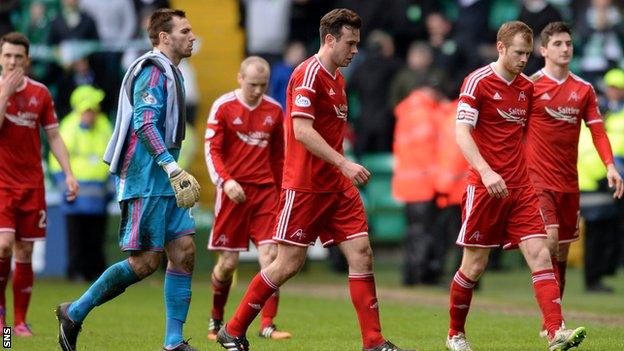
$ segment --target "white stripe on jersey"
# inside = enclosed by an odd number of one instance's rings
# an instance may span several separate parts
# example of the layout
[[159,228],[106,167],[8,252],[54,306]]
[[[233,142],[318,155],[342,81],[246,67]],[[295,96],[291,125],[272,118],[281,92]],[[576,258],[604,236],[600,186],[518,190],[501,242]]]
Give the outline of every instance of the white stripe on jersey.
[[262,98],[266,101],[273,104],[278,106],[279,108],[283,110],[283,107],[278,101],[267,95],[263,95]]
[[474,94],[477,87],[479,81],[492,73],[491,67],[488,65],[472,73],[468,78],[466,85],[464,89],[460,95],[467,95],[474,98]]
[[[223,180],[219,175],[214,164],[210,150],[210,143],[209,139],[205,138],[204,150],[205,152],[205,160],[210,177],[212,181],[215,185],[220,186]],[[207,125],[218,124],[216,114],[221,106],[226,103],[231,101],[236,100],[236,96],[234,92],[230,92],[219,97],[213,104],[211,108],[207,123]],[[208,130],[209,126],[207,126]]]

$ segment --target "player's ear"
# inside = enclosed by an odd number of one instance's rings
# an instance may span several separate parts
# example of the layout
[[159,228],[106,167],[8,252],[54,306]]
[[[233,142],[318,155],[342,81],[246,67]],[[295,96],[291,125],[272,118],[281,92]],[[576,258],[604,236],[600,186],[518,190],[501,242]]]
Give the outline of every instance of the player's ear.
[[547,51],[546,47],[545,47],[541,45],[539,47],[539,52],[542,57],[545,57],[547,52]]
[[504,53],[505,45],[502,41],[498,41],[496,44],[496,48],[499,54],[503,54]]
[[169,37],[168,33],[167,33],[163,31],[159,32],[159,43],[162,43],[168,45],[169,43]]

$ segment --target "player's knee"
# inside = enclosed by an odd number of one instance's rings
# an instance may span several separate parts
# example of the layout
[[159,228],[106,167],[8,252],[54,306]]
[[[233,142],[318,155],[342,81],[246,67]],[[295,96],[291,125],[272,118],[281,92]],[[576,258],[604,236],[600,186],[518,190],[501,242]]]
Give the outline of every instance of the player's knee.
[[357,271],[367,272],[372,270],[373,263],[373,259],[372,248],[368,245],[363,245],[357,248],[354,252],[348,255],[347,256],[348,263],[351,268]]
[[142,256],[132,256],[129,261],[133,270],[138,277],[142,279],[150,275],[155,272],[158,268],[160,264],[161,255],[144,255]]
[[460,269],[463,274],[470,279],[475,281],[479,279],[479,278],[484,272],[486,268],[487,264],[487,260],[475,260],[468,263],[463,263]]
[[226,259],[221,259],[220,258],[219,263],[216,267],[218,269],[225,275],[231,275],[237,269],[238,265],[238,259],[228,258]]
[[2,241],[0,243],[0,257],[8,257],[12,255],[12,247],[11,243]]
[[182,261],[182,266],[184,270],[188,273],[192,273],[194,269],[195,261],[195,252],[196,251],[192,250],[188,252],[187,251]]

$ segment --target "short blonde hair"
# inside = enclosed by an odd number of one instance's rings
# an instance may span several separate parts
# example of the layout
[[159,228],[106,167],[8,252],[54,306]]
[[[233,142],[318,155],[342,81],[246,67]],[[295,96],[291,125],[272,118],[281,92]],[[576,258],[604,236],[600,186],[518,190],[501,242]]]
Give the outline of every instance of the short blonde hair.
[[512,43],[514,37],[518,34],[520,34],[524,40],[532,45],[533,43],[533,31],[528,25],[523,22],[519,21],[511,21],[509,22],[505,22],[499,29],[497,35],[497,42],[502,42],[505,47],[509,47]]
[[268,62],[264,58],[257,56],[249,56],[241,62],[240,69],[239,73],[244,76],[246,71],[249,66],[254,65],[257,69],[260,74],[266,71],[270,74],[270,66]]

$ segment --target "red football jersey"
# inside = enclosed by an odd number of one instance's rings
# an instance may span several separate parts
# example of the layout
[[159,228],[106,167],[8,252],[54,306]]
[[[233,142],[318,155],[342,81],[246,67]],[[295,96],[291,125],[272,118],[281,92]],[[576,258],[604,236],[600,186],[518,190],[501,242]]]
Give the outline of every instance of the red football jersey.
[[347,121],[348,109],[344,78],[339,70],[333,73],[328,72],[316,55],[309,58],[297,67],[292,74],[288,85],[286,100],[287,107],[284,124],[285,140],[285,156],[283,180],[283,188],[306,192],[322,193],[327,192],[339,192],[347,189],[354,184],[340,172],[338,168],[322,160],[308,151],[303,144],[295,139],[293,127],[293,118],[309,118],[314,120],[313,127],[335,151],[344,154],[343,141],[347,128]]
[[[533,91],[533,83],[523,74],[516,76],[511,82],[496,73],[493,67],[493,63],[474,71],[466,77],[462,85],[458,107],[457,123],[467,123],[475,126],[472,135],[482,156],[492,169],[501,176],[509,188],[524,187],[530,185],[523,148],[523,130],[529,116]],[[479,173],[471,168],[468,180],[469,184],[483,186]],[[468,110],[474,111],[468,114]]]
[[7,188],[44,188],[41,152],[40,127],[47,129],[58,127],[58,123],[52,98],[47,88],[43,84],[25,77],[25,83],[9,98],[4,121],[0,131],[0,187]]
[[229,179],[233,179],[240,183],[258,185],[275,183],[279,186],[281,179],[283,159],[283,114],[281,106],[278,102],[268,96],[264,95],[256,107],[248,106],[236,90],[223,95],[213,103],[207,123],[205,138],[205,155],[209,173],[212,180],[216,185],[220,186]]
[[543,69],[533,76],[535,89],[533,96],[533,103],[526,135],[526,152],[528,164],[529,174],[536,187],[565,192],[578,192],[577,156],[581,119],[588,125],[595,123],[603,123],[598,107],[596,94],[591,84],[571,73],[563,81],[559,81],[547,75]]

